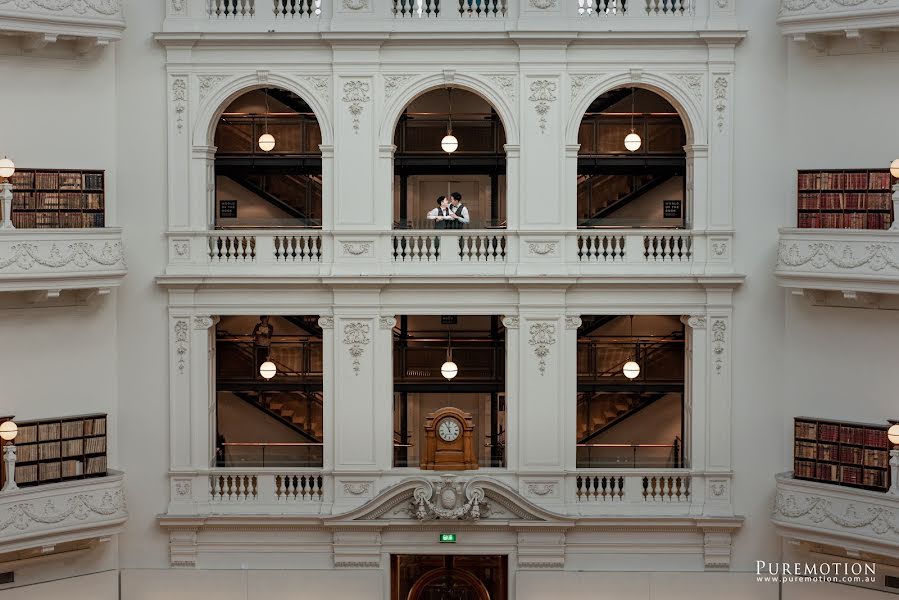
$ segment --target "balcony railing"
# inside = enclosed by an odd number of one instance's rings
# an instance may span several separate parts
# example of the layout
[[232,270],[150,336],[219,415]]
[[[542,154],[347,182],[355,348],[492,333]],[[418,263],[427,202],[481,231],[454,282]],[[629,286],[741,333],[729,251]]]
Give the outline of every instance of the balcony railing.
[[794,479],[792,472],[776,475],[776,498],[771,519],[779,534],[790,539],[850,549],[854,552],[870,553],[895,557],[899,555],[899,495],[851,488],[831,484]]
[[26,550],[33,548],[51,548],[58,543],[83,541],[107,537],[119,532],[128,517],[124,489],[124,474],[110,470],[105,477],[77,480],[25,488],[0,494],[0,549],[5,553]]
[[875,306],[873,294],[899,295],[899,234],[890,231],[827,229],[781,229],[776,275],[780,286],[798,291],[806,290],[813,299],[817,294],[823,296],[829,292],[834,292],[847,300]]
[[777,22],[784,34],[802,42],[813,41],[820,49],[829,37],[838,36],[857,40],[869,45],[879,46],[880,40],[865,34],[893,30],[899,23],[899,0],[856,0],[852,2],[809,2],[798,0],[781,0],[781,9]]
[[122,3],[96,0],[71,0],[51,2],[10,1],[0,4],[0,31],[22,36],[22,45],[27,50],[37,50],[60,39],[77,39],[76,50],[85,52],[96,46],[106,46],[112,41],[121,39],[125,26]]
[[577,29],[590,30],[612,26],[618,29],[684,29],[705,28],[707,18],[718,13],[732,14],[713,0],[559,0],[555,2],[528,2],[524,0],[385,0],[381,2],[318,0],[185,0],[175,6],[167,6],[166,32],[183,30],[184,20],[192,20],[203,30],[235,31],[358,30],[361,22],[369,24],[368,30],[399,31],[422,29],[436,31],[469,28],[475,20],[480,30],[501,32],[513,28],[547,27],[552,30],[569,30],[572,26]]
[[626,275],[701,275],[715,273],[719,259],[706,260],[709,255],[717,257],[730,241],[730,233],[707,233],[682,230],[597,229],[576,231],[521,232],[502,230],[410,230],[340,233],[323,232],[315,230],[238,230],[171,233],[168,275],[212,275],[231,276],[253,274],[313,276],[359,274],[440,276],[445,275],[550,275],[571,276],[610,273]]
[[117,228],[95,229],[9,230],[0,233],[0,292],[42,291],[58,296],[60,290],[73,289],[83,290],[117,288],[127,271],[125,261],[121,229]]

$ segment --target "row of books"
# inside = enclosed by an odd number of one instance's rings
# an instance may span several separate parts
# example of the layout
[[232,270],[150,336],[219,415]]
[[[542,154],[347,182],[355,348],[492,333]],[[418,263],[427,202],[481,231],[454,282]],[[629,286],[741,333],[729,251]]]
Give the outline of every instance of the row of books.
[[862,464],[869,467],[886,468],[889,463],[889,451],[869,448],[863,448],[859,446],[851,446],[810,442],[797,440],[794,444],[794,457],[803,459]]
[[870,469],[857,466],[807,462],[798,460],[794,463],[794,476],[809,479],[815,479],[828,482],[875,487],[886,487],[889,482],[887,469]]
[[845,213],[819,213],[799,212],[797,220],[798,228],[827,229],[853,229],[888,230],[894,220],[890,212],[874,213],[859,212]]
[[12,217],[13,224],[16,228],[25,229],[83,228],[102,228],[105,224],[105,215],[101,213],[60,213],[56,212],[34,213],[13,212]]
[[835,442],[878,448],[889,449],[889,444],[886,428],[866,427],[861,425],[803,421],[797,419],[794,423],[794,437],[798,440],[808,440],[822,442]]
[[106,456],[88,458],[86,463],[80,460],[65,460],[61,462],[56,462],[36,464],[17,464],[15,471],[15,481],[20,485],[35,483],[41,481],[49,481],[67,478],[80,477],[84,475],[101,475],[106,473]]
[[798,205],[799,210],[811,210],[815,209],[836,210],[844,209],[849,210],[890,210],[892,206],[892,194],[885,192],[871,192],[867,193],[857,192],[803,192],[799,194]]
[[9,179],[14,188],[23,189],[60,190],[104,190],[104,175],[100,173],[91,173],[19,170]]
[[883,171],[839,172],[800,172],[798,176],[798,185],[800,190],[836,190],[855,189],[886,190],[890,188],[890,174],[888,170]]
[[61,192],[14,192],[12,210],[76,209],[91,209],[96,210],[104,208],[103,195],[99,193]]
[[94,437],[84,438],[84,449],[86,454],[94,454],[106,452],[106,436],[101,436],[99,437]]

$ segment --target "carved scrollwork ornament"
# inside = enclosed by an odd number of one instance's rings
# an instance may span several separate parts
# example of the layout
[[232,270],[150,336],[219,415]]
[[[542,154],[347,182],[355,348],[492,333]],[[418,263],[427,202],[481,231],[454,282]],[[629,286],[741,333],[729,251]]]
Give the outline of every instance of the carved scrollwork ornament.
[[418,520],[423,521],[436,519],[449,520],[478,520],[487,513],[487,506],[485,493],[482,487],[470,483],[465,485],[456,481],[453,476],[445,476],[441,481],[417,487],[414,491],[410,509],[411,514]]

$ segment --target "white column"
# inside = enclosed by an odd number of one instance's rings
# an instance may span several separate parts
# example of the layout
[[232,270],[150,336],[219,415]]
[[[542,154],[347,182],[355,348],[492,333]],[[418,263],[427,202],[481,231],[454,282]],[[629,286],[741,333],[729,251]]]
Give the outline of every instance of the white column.
[[519,350],[520,338],[520,317],[514,316],[503,316],[502,321],[506,331],[505,347],[506,351],[506,382],[505,386],[506,404],[506,466],[509,471],[514,472],[519,469],[519,435],[520,423],[519,378],[517,374],[521,371],[522,367],[520,359],[521,355]]
[[[376,140],[375,135],[377,118],[373,98],[375,94],[375,82],[371,73],[355,71],[355,65],[367,63],[372,55],[377,52],[377,46],[358,46],[346,47],[334,46],[335,69],[339,74],[336,80],[334,163],[334,172],[353,175],[333,178],[334,189],[334,227],[338,230],[371,230],[376,221],[379,211],[389,211],[389,206],[378,206],[373,200],[373,190],[377,189],[378,180],[374,174]],[[354,72],[347,71],[347,65],[353,65]]]
[[169,376],[170,456],[170,471],[192,471],[191,433],[192,424],[190,372],[191,362],[191,332],[190,315],[173,311],[169,316],[170,354]]
[[334,325],[335,342],[332,362],[334,375],[333,385],[334,413],[334,473],[378,470],[378,418],[374,399],[376,363],[380,369],[383,361],[376,361],[374,340],[378,330],[378,315],[355,310],[350,312],[335,310]]
[[334,469],[334,447],[335,425],[334,421],[335,357],[334,317],[323,314],[318,320],[318,324],[322,329],[323,337],[322,348],[323,390],[323,421],[322,425],[323,435],[323,468],[326,472]]
[[565,319],[564,337],[562,341],[563,359],[562,365],[563,371],[562,376],[563,384],[559,392],[559,401],[564,406],[563,417],[562,438],[565,448],[563,466],[566,471],[575,471],[577,467],[577,346],[578,337],[577,332],[583,321],[579,315],[568,315]]
[[195,316],[192,320],[190,347],[190,400],[191,422],[191,445],[192,465],[197,468],[206,468],[212,466],[216,432],[216,410],[214,356],[214,325],[218,319],[210,316]]
[[703,144],[693,144],[685,147],[687,165],[686,192],[685,204],[686,208],[686,222],[689,229],[704,231],[708,226],[709,219],[708,210],[708,146]]
[[703,434],[706,429],[707,383],[708,344],[707,335],[707,319],[703,314],[681,318],[686,326],[685,396],[684,400],[685,436],[683,450],[685,464],[695,471],[703,471],[706,466],[706,440]]
[[[196,170],[196,159],[192,157],[189,109],[191,94],[191,76],[183,73],[170,73],[167,82],[168,110],[168,167],[167,171],[168,211],[168,228],[173,231],[189,229],[192,223],[191,199],[195,191],[191,185],[191,171]],[[192,199],[196,202],[204,202],[205,195]],[[190,190],[190,198],[185,195],[185,190]]]
[[[546,310],[528,310],[523,307],[520,321],[521,333],[519,343],[520,358],[518,375],[519,443],[519,472],[558,472],[564,468],[567,441],[564,437],[564,420],[568,412],[564,406],[567,399],[564,395],[566,374],[564,344],[566,336],[565,318]],[[544,298],[543,305],[561,305],[562,298]],[[540,296],[558,295],[554,292]]]

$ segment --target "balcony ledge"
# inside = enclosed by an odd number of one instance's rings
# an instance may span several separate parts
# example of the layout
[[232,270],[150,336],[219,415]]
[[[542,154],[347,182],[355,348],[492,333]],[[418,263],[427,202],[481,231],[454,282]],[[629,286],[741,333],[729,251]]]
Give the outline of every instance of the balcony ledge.
[[54,3],[39,3],[34,0],[6,0],[0,3],[0,32],[20,36],[22,48],[26,51],[39,50],[60,40],[74,40],[76,53],[84,54],[98,47],[105,47],[111,42],[121,39],[125,26],[121,0],[58,0]]
[[851,552],[865,552],[899,560],[899,496],[823,483],[793,479],[792,471],[776,475],[776,499],[771,519],[778,534],[785,538],[813,544],[823,544],[843,548]]
[[123,248],[122,231],[119,227],[98,229],[8,230],[0,232],[0,293],[26,293],[33,302],[55,298],[64,290],[77,290],[81,292],[105,294],[113,287],[118,287],[127,272]]
[[899,27],[899,0],[832,0],[824,3],[807,0],[782,0],[781,10],[777,22],[783,34],[798,42],[808,43],[820,52],[826,51],[831,42],[842,37],[859,42],[864,47],[878,50],[882,45],[884,35]]
[[817,229],[792,229],[781,229],[777,264],[775,274],[779,285],[807,298],[815,305],[843,306],[867,308],[899,309],[899,232],[871,230]]
[[128,516],[124,488],[124,473],[110,470],[108,476],[26,488],[0,494],[0,555],[5,559],[8,555],[38,549],[44,554],[51,552],[55,546],[100,539],[119,533]]

